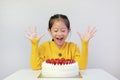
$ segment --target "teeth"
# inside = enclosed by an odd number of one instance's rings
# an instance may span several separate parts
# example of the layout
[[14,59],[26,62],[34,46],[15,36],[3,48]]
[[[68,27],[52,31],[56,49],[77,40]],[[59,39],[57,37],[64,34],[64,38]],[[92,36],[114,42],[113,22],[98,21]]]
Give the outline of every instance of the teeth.
[[64,38],[56,38],[60,40]]

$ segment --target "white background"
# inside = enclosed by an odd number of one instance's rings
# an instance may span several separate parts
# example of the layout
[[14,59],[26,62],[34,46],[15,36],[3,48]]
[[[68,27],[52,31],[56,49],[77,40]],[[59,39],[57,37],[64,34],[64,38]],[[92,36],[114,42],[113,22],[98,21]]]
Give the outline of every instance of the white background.
[[119,32],[120,26],[120,0],[0,0],[0,80],[17,71],[21,69],[30,68],[30,60],[31,50],[31,44],[29,40],[24,37],[26,27],[32,27],[37,26],[39,34],[46,33],[46,34],[43,39],[42,37],[41,43],[48,40],[52,40],[47,30],[48,26],[48,21],[50,17],[54,14],[59,13],[67,15],[71,23],[72,33],[71,31],[71,36],[68,37],[67,41],[71,41],[74,42],[79,45],[81,50],[81,43],[80,43],[78,35],[75,33],[78,31],[82,33],[86,30],[88,26],[92,26],[92,27],[96,26],[97,30],[97,33],[96,33],[94,38],[90,40],[89,45],[89,61],[87,69],[88,68],[100,68],[105,70],[116,77],[120,79],[120,73],[119,69],[120,65],[120,57],[119,59],[120,53],[120,30]]

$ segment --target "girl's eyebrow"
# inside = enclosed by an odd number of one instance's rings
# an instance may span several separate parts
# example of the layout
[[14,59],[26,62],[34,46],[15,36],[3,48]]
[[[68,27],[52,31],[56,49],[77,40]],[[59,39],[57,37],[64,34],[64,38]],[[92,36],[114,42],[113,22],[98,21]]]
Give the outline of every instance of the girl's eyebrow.
[[55,29],[59,29],[57,28],[52,28]]
[[[68,29],[66,28],[59,28],[62,29]],[[58,28],[52,28],[55,29],[60,29]]]
[[68,29],[66,28],[61,28],[64,29]]

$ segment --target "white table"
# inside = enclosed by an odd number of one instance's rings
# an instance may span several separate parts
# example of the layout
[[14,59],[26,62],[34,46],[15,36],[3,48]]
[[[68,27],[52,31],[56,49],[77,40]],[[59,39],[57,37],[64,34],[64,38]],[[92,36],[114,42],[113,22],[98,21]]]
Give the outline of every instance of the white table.
[[105,71],[101,69],[87,69],[83,71],[80,71],[83,77],[84,78],[73,78],[75,79],[71,78],[38,78],[36,77],[40,74],[40,70],[36,71],[34,71],[30,69],[24,69],[20,70],[5,78],[4,80],[119,80],[113,76]]

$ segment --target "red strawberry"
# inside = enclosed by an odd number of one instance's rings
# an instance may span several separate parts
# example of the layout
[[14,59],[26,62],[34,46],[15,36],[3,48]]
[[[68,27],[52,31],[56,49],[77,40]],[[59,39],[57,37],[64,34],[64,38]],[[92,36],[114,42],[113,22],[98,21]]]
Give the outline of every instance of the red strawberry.
[[62,61],[63,61],[66,59],[64,58],[59,59]]
[[47,58],[46,63],[51,63],[50,59],[48,59]]
[[56,58],[55,61],[58,61],[59,59],[60,58]]
[[52,63],[55,65],[56,65],[56,62]]
[[57,59],[59,58],[55,59],[55,63],[58,64],[59,64],[59,59]]
[[73,62],[72,58],[71,60],[70,58],[70,64],[74,63]]
[[63,62],[60,58],[59,63],[61,66],[63,63]]
[[68,64],[68,59],[66,59],[65,62],[65,64]]
[[66,63],[65,59],[62,64],[65,65]]
[[73,63],[75,63],[75,60],[73,60]]
[[71,59],[67,60],[68,64],[71,64],[71,60],[69,60]]
[[56,64],[55,59],[51,59],[51,64],[55,64],[54,65]]

